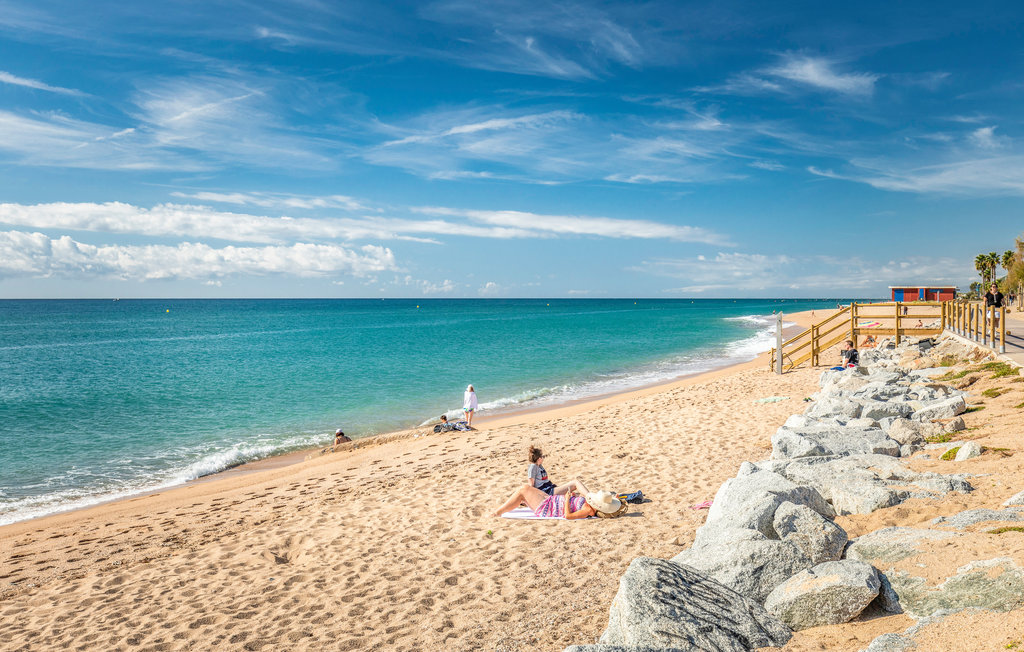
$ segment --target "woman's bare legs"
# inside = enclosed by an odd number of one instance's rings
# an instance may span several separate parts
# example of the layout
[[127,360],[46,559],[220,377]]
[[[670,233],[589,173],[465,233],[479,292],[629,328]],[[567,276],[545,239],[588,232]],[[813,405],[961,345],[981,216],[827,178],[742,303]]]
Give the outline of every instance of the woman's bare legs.
[[554,495],[558,495],[571,494],[572,492],[576,492],[585,496],[589,492],[584,484],[578,479],[574,479],[566,484],[557,487],[554,491]]
[[520,503],[526,503],[532,510],[536,510],[539,505],[549,496],[544,492],[530,485],[524,485],[511,496],[494,514],[495,517],[519,507]]

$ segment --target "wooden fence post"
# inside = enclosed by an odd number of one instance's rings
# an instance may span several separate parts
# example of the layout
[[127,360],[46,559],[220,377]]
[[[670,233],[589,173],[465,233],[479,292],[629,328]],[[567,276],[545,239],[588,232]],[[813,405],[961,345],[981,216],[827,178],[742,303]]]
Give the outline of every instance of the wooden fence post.
[[1005,306],[1000,307],[999,332],[1000,337],[999,338],[1000,343],[999,346],[999,353],[1006,353],[1005,340]]
[[900,329],[901,323],[901,302],[896,302],[895,305],[895,344],[898,345],[901,343]]
[[777,344],[776,349],[775,373],[781,375],[783,372],[783,353],[782,349],[783,345],[783,340],[782,325],[783,323],[781,310],[777,315],[776,334],[776,340]]

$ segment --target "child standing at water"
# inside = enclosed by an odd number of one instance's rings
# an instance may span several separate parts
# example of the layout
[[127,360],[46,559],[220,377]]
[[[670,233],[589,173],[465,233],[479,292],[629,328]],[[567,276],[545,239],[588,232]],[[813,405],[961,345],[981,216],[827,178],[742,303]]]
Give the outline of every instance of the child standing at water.
[[463,409],[468,427],[472,427],[472,421],[474,413],[478,406],[477,396],[476,396],[473,385],[469,384],[464,395],[464,404]]

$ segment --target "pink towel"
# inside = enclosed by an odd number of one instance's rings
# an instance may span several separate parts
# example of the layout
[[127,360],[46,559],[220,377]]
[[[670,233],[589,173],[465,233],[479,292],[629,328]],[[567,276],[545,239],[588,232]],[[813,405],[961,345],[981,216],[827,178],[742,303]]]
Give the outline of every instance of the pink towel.
[[706,500],[706,501],[694,505],[689,508],[694,510],[707,509],[713,504],[713,500]]

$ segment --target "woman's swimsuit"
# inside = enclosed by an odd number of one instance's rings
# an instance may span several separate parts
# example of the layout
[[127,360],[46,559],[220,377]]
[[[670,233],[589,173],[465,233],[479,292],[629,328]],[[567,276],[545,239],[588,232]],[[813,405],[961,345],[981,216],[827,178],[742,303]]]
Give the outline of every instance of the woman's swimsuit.
[[[535,509],[534,514],[539,517],[563,517],[565,508],[564,503],[565,495],[554,495],[547,498]],[[576,512],[583,508],[585,502],[585,498],[580,496],[574,496],[570,498],[570,512]]]

